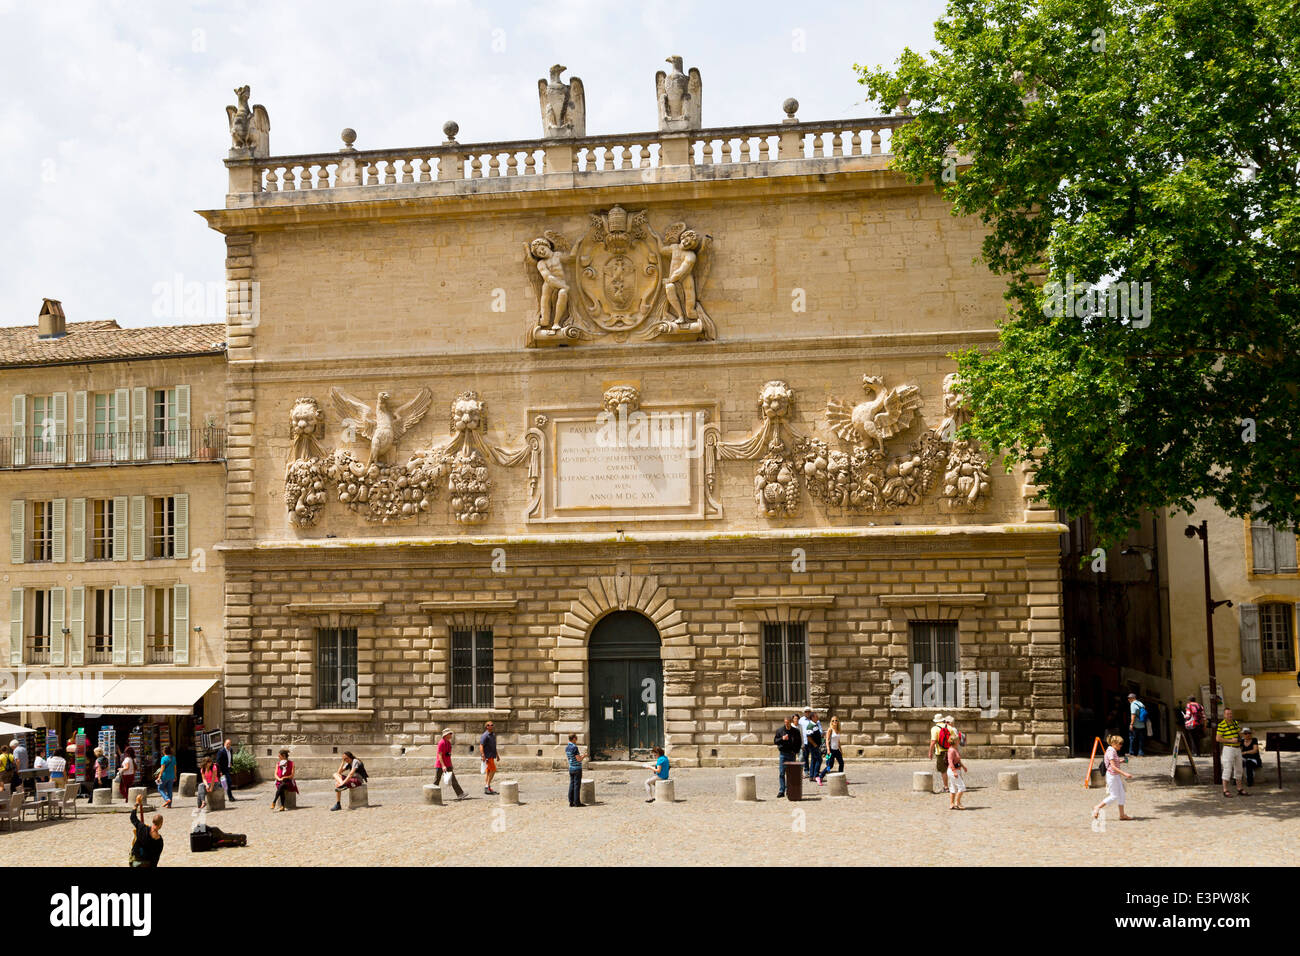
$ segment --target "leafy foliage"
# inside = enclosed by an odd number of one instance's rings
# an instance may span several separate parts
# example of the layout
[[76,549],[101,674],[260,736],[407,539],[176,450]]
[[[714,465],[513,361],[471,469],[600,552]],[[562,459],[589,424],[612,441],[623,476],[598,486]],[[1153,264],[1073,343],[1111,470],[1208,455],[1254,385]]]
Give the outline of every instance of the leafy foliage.
[[[1208,497],[1234,516],[1252,513],[1280,527],[1300,523],[1300,128],[1300,2],[1296,0],[1168,0],[1160,3],[1084,0],[952,0],[936,27],[937,49],[926,56],[905,49],[892,70],[857,68],[872,98],[889,108],[904,99],[914,119],[894,134],[895,166],[914,181],[932,181],[958,214],[978,216],[989,230],[982,251],[989,268],[1007,277],[1008,308],[998,350],[957,357],[974,415],[966,433],[1034,466],[1049,502],[1073,514],[1090,513],[1100,536],[1113,543],[1133,526],[1144,509],[1188,509]],[[1150,291],[1149,313],[1142,315],[1114,306],[1059,310],[1049,291],[1072,279],[1078,285],[1116,283]]]

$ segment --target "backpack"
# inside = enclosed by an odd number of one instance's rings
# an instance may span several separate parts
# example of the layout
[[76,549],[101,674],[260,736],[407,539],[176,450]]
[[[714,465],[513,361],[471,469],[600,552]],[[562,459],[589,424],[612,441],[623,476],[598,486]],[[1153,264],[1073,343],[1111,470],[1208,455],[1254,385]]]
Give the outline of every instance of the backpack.
[[937,740],[938,746],[943,749],[948,749],[951,743],[952,735],[948,728],[945,726],[940,728]]
[[368,774],[364,765],[361,761],[357,760],[357,776],[364,782],[368,781]]
[[1145,724],[1148,720],[1148,712],[1144,704],[1139,701],[1139,709],[1137,715],[1138,723]]

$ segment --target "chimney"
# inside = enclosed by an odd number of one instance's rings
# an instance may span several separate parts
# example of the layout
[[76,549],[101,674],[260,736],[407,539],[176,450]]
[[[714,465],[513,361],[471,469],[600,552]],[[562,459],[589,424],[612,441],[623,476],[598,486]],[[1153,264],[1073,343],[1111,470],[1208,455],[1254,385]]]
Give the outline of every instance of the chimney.
[[43,306],[38,318],[38,337],[42,339],[49,339],[60,338],[66,335],[66,320],[60,301],[46,298],[43,302]]

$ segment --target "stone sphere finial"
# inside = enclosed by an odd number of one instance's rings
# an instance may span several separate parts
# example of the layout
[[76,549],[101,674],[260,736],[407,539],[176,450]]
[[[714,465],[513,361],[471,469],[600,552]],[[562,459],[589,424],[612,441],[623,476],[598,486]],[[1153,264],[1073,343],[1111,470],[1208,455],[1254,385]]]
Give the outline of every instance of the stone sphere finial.
[[460,129],[458,123],[453,120],[449,120],[443,124],[442,129],[447,138],[447,142],[455,142],[455,138]]
[[792,97],[787,99],[783,102],[782,107],[788,118],[793,119],[799,107],[799,101]]
[[357,138],[357,134],[355,130],[351,128],[344,128],[340,133],[343,144],[343,151],[354,151],[353,145]]

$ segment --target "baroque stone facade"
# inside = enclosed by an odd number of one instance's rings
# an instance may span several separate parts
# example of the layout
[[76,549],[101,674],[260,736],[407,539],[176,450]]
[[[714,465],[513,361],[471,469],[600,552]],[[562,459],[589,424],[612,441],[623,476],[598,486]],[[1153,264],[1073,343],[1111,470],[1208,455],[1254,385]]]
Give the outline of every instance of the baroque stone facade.
[[[229,278],[259,283],[260,316],[230,315],[227,417],[231,431],[224,554],[227,571],[227,725],[263,752],[285,742],[309,759],[346,745],[373,758],[428,755],[443,727],[473,733],[490,716],[513,759],[553,763],[573,731],[602,756],[634,755],[659,739],[680,766],[767,758],[779,716],[807,705],[840,717],[850,755],[921,753],[934,712],[955,713],[976,754],[1056,754],[1064,751],[1058,526],[1022,471],[1007,472],[959,432],[967,417],[950,354],[964,346],[993,347],[1002,286],[972,262],[982,237],[977,223],[953,218],[933,193],[889,172],[882,144],[896,118],[817,126],[789,118],[741,137],[699,129],[699,75],[677,63],[659,82],[661,132],[650,145],[612,140],[596,155],[556,69],[538,87],[548,139],[513,157],[451,142],[415,159],[400,151],[343,179],[338,153],[286,162],[232,154],[226,208],[203,213],[227,237]],[[991,683],[997,700],[935,697],[924,687],[919,665]],[[321,680],[340,654],[351,666],[344,695]]]

